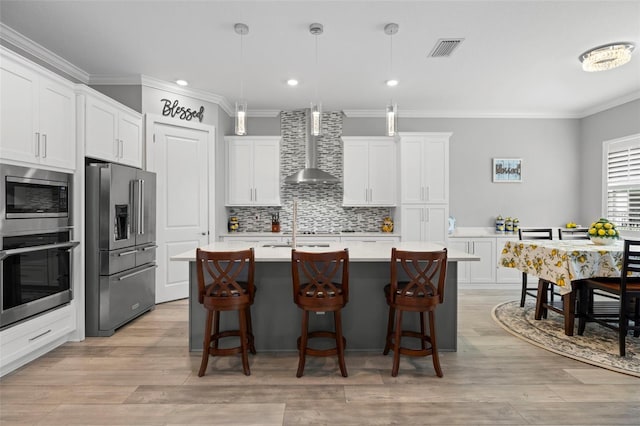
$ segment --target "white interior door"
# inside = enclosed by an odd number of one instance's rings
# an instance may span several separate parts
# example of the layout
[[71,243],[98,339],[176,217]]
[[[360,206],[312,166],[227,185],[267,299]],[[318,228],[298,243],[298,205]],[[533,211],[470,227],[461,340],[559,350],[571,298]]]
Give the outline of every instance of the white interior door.
[[153,135],[150,146],[148,141],[148,157],[147,169],[157,173],[157,260],[158,266],[156,278],[156,303],[164,302],[188,297],[188,262],[170,262],[171,256],[208,244],[210,227],[209,220],[209,196],[213,197],[213,187],[209,189],[210,176],[209,161],[208,140],[213,137],[213,132],[199,129],[182,127],[154,121],[152,129]]

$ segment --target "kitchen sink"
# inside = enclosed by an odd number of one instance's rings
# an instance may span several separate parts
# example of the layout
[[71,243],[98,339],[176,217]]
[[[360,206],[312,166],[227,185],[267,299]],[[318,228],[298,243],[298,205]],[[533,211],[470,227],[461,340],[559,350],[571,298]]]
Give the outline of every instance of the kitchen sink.
[[[306,247],[310,248],[315,247],[330,247],[330,244],[326,243],[309,243],[307,244],[297,244],[296,247],[300,247],[302,248]],[[290,244],[280,243],[274,243],[272,244],[265,244],[261,246],[263,247],[278,248],[282,247],[283,248],[290,248],[291,246]]]

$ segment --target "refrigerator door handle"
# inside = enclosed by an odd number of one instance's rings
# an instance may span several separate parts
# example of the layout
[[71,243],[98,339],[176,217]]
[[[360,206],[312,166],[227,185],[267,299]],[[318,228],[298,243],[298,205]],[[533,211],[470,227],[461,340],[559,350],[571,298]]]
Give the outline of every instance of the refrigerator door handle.
[[139,225],[138,230],[138,234],[143,236],[145,227],[144,219],[145,203],[145,182],[143,179],[139,179],[139,195],[138,218]]
[[150,266],[140,270],[124,275],[118,278],[119,281],[121,281],[125,280],[129,278],[145,272],[149,270],[157,268],[158,266],[154,264],[155,265]]
[[141,249],[144,251],[146,251],[158,248],[158,245],[154,245],[150,246],[147,246]]

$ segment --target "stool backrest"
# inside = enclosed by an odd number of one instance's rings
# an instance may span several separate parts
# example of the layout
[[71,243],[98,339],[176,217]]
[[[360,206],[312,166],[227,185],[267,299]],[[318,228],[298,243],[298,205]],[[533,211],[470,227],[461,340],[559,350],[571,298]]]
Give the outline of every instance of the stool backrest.
[[447,260],[447,249],[436,251],[428,251],[424,252],[399,250],[394,247],[391,254],[391,270],[390,297],[394,297],[396,302],[400,299],[414,299],[417,304],[424,302],[428,305],[442,303],[444,299],[444,287],[446,278]]
[[196,253],[197,274],[198,282],[198,301],[203,304],[206,298],[213,298],[233,300],[235,304],[242,304],[252,301],[255,290],[254,283],[255,261],[254,248],[238,251],[207,251],[197,248]]
[[[305,252],[292,249],[292,276],[294,296],[294,301],[299,305],[302,301],[305,305],[314,304],[320,306],[324,304],[343,305],[348,301],[349,289],[349,255],[347,249],[329,252]],[[313,302],[309,299],[317,300]]]

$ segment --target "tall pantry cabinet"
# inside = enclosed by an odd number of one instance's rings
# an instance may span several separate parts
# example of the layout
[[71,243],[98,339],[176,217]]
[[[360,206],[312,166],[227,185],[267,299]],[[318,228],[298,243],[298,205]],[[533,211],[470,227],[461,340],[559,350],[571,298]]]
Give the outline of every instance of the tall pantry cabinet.
[[399,136],[400,140],[400,186],[401,190],[400,209],[400,230],[403,241],[430,241],[446,243],[447,239],[449,208],[449,140],[452,133],[433,133],[400,132]]

